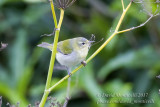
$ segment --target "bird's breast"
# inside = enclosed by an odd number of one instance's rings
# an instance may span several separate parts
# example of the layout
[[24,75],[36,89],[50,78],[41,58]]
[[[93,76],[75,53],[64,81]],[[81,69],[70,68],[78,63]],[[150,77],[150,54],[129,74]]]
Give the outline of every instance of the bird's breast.
[[70,54],[66,55],[65,55],[59,52],[56,54],[56,58],[58,62],[62,65],[66,66],[67,67],[71,67],[75,66],[79,64],[83,61],[84,61],[88,53],[88,50],[80,49],[82,50],[74,51]]
[[80,58],[84,60],[86,57],[88,53],[88,48],[85,48],[78,51],[78,53]]
[[72,67],[77,65],[80,64],[82,59],[79,53],[75,52],[70,53],[72,54],[65,55],[59,52],[56,54],[56,58],[58,62],[62,65],[66,66],[67,67]]

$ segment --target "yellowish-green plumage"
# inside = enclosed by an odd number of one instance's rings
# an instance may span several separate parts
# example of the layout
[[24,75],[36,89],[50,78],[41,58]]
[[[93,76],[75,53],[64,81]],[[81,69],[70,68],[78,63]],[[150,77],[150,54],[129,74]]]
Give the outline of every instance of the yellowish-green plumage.
[[57,47],[62,53],[66,54],[70,54],[73,50],[73,48],[71,42],[73,40],[70,39],[68,40],[66,40],[59,42]]

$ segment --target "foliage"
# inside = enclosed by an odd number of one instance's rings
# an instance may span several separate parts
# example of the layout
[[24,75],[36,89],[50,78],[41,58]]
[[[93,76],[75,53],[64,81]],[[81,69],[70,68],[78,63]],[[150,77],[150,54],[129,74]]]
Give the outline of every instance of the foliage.
[[[85,67],[73,76],[72,85],[72,98],[70,101],[68,107],[78,105],[86,107],[90,106],[99,107],[108,105],[110,107],[115,106],[122,107],[129,106],[131,105],[126,103],[120,104],[116,103],[112,104],[97,104],[98,101],[109,101],[117,98],[107,97],[97,97],[98,94],[109,93],[120,93],[121,95],[137,93],[148,93],[147,97],[140,99],[154,99],[154,104],[142,103],[133,104],[130,106],[152,106],[156,107],[160,106],[159,100],[160,100],[158,93],[160,80],[155,77],[159,75],[160,67],[160,27],[159,16],[151,20],[146,26],[130,32],[120,34],[99,54]],[[3,43],[8,43],[8,47],[0,51],[0,96],[3,96],[3,107],[8,102],[15,105],[18,101],[22,107],[31,103],[33,106],[35,101],[40,101],[42,96],[46,80],[50,56],[50,52],[46,50],[37,47],[36,45],[43,41],[47,41],[51,43],[53,41],[52,37],[39,37],[43,34],[52,33],[54,24],[51,14],[49,2],[42,0],[26,1],[28,0],[0,0],[0,40]],[[95,34],[97,42],[103,38],[107,39],[110,33],[112,33],[119,18],[115,18],[122,13],[122,8],[120,0],[104,1],[106,0],[82,0],[76,2],[73,6],[67,9],[60,35],[60,40],[80,36],[91,38],[90,34]],[[146,21],[148,15],[143,10],[140,3],[134,3],[128,13],[121,28],[122,29],[130,28]],[[63,102],[66,91],[67,82],[65,82],[55,88],[51,96],[55,97],[58,101]],[[52,84],[54,84],[68,73],[65,71],[56,69],[53,73],[53,77]],[[100,42],[92,47],[88,56],[90,56],[102,43]],[[120,100],[126,100],[126,97],[121,97]],[[125,6],[129,1],[125,0]],[[129,98],[130,99],[134,100],[138,98]],[[104,12],[108,11],[108,13]]]

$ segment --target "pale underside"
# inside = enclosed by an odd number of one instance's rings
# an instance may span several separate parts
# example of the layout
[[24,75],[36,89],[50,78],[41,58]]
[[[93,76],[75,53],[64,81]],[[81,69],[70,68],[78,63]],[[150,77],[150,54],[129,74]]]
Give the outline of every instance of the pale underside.
[[66,55],[59,52],[57,52],[56,57],[57,60],[60,64],[65,66],[69,68],[73,67],[79,64],[83,61],[84,61],[87,55],[87,53],[83,53],[83,55],[78,54],[80,53],[73,51],[75,52],[73,52],[70,54]]

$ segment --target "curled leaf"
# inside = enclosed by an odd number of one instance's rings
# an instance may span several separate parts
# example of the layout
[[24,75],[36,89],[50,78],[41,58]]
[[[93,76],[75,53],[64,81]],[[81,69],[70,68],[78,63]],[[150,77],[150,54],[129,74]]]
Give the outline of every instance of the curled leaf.
[[1,41],[1,46],[0,51],[1,51],[7,47],[9,45],[5,43],[2,43]]
[[155,77],[159,78],[157,79],[160,79],[160,75],[159,75]]

